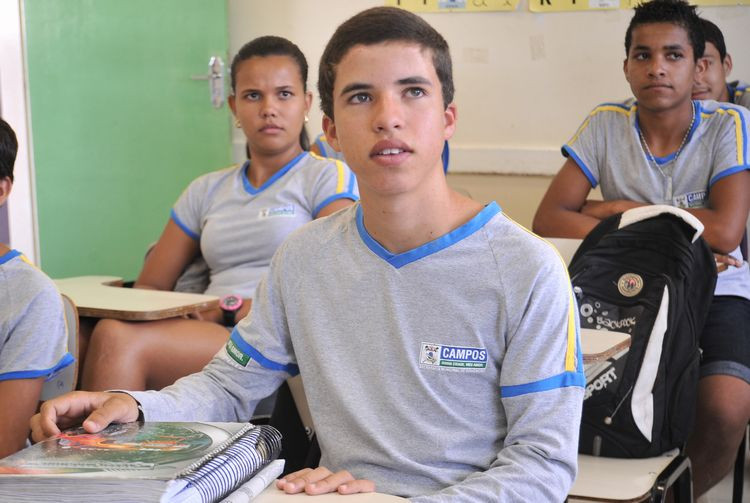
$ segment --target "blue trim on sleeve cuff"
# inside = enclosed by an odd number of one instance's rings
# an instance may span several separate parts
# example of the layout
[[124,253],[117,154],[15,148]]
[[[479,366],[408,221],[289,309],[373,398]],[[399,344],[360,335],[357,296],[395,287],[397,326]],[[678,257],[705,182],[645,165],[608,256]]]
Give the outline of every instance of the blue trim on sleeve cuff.
[[299,367],[295,364],[282,364],[266,358],[257,350],[245,341],[240,335],[236,328],[232,332],[230,339],[241,351],[253,359],[263,367],[271,370],[284,371],[293,376],[299,375]]
[[187,235],[191,238],[196,241],[200,241],[200,235],[195,233],[184,224],[178,217],[174,209],[171,209],[170,216],[177,226],[184,231],[186,235]]
[[16,257],[20,256],[21,254],[22,253],[16,250],[12,249],[10,251],[0,257],[0,265],[6,263]]
[[48,369],[18,371],[0,374],[0,381],[20,379],[32,379],[41,377],[45,377],[45,380],[49,380],[62,370],[75,362],[75,358],[70,353],[66,353],[55,366]]
[[355,174],[353,172],[349,171],[349,175],[350,175],[348,187],[347,191],[350,193],[354,193],[355,190],[356,178]]
[[493,201],[487,205],[476,215],[470,220],[461,226],[448,233],[414,249],[398,254],[391,253],[370,236],[365,227],[363,221],[362,208],[360,204],[356,210],[356,223],[360,237],[368,248],[374,253],[397,269],[431,254],[436,253],[464,239],[483,227],[492,217],[501,212],[499,205]]
[[583,388],[585,385],[585,376],[581,370],[576,372],[564,372],[558,375],[545,379],[531,383],[511,386],[502,386],[500,389],[501,397],[506,398],[518,396],[526,394],[551,390],[566,387],[579,387]]
[[576,163],[586,177],[589,181],[593,189],[597,187],[598,183],[595,177],[589,170],[586,165],[569,145],[565,144],[562,148],[563,154],[568,156],[572,158]]
[[329,204],[337,200],[342,199],[350,199],[355,202],[359,200],[358,196],[350,192],[345,192],[332,195],[327,198],[316,207],[313,211],[312,215],[313,219],[317,218],[320,211],[324,208]]
[[709,183],[709,188],[715,184],[718,181],[726,177],[739,172],[746,170],[750,170],[750,165],[744,165],[740,166],[735,166],[727,169],[719,173],[712,178]]

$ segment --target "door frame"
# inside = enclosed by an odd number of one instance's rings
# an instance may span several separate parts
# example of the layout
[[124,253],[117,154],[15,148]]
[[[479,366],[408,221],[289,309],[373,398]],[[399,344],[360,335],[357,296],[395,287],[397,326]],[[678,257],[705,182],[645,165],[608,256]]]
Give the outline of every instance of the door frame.
[[7,205],[9,222],[10,245],[22,252],[34,263],[39,265],[40,254],[36,213],[36,195],[34,183],[33,145],[31,135],[30,112],[27,83],[27,70],[25,62],[25,42],[23,7],[23,0],[0,0],[0,112],[5,120],[11,124],[17,136],[19,147],[14,170],[14,186]]

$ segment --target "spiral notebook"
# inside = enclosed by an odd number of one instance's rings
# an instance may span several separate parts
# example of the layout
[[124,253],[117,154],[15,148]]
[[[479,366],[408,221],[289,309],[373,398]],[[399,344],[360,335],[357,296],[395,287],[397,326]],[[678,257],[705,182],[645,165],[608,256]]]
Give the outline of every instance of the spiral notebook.
[[105,501],[109,503],[132,502],[206,503],[217,501],[237,488],[278,456],[281,448],[281,434],[268,425],[257,426],[246,423],[147,422],[111,425],[100,433],[90,434],[79,428],[65,431],[58,435],[0,460],[0,502],[56,502]]

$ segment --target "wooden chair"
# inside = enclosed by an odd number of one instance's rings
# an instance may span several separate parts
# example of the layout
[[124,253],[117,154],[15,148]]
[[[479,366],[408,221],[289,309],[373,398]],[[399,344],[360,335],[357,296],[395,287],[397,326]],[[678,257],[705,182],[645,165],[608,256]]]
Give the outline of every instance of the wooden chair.
[[632,503],[648,501],[657,503],[663,502],[668,491],[674,491],[674,503],[692,503],[693,499],[691,466],[689,459],[675,449],[658,457],[639,459],[626,459],[599,457],[580,454],[578,458],[578,476],[569,494],[568,502],[583,501],[622,502]]
[[68,337],[68,352],[75,358],[75,362],[61,371],[51,379],[45,382],[42,389],[41,400],[45,401],[75,389],[78,376],[79,346],[78,342],[79,330],[79,320],[76,306],[72,300],[66,295],[61,295],[64,307],[64,313]]

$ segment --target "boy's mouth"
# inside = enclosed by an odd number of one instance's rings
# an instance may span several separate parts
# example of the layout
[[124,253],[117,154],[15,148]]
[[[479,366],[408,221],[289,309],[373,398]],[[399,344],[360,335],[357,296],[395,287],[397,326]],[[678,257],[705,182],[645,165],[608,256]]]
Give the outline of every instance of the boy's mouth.
[[406,153],[411,153],[412,151],[404,142],[393,140],[384,140],[377,143],[372,149],[370,153],[370,157],[389,156],[395,156]]

